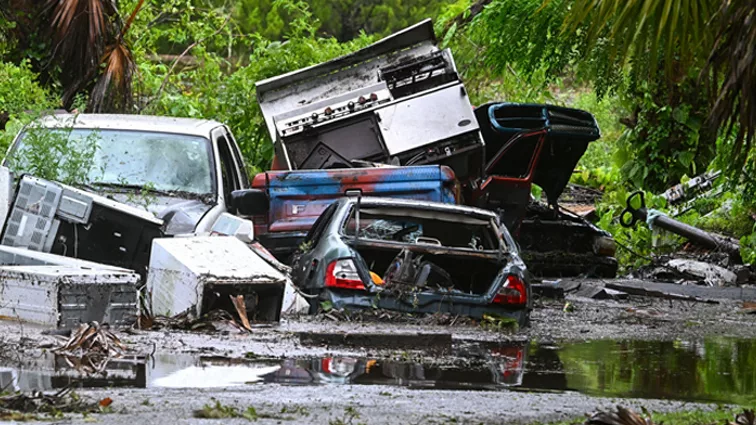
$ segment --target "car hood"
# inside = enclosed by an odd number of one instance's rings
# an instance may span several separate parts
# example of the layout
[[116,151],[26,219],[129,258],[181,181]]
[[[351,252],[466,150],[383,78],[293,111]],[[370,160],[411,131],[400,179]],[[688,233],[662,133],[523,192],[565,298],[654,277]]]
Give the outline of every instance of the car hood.
[[158,218],[164,221],[163,231],[168,236],[194,232],[198,223],[204,216],[215,204],[196,199],[189,199],[180,197],[166,196],[160,196],[150,197],[149,202],[145,202],[141,199],[134,199],[134,196],[126,193],[119,193],[115,194],[108,194],[109,198],[128,205],[143,209],[153,214]]
[[476,108],[475,113],[486,147],[487,175],[507,175],[507,167],[513,164],[529,162],[531,153],[526,149],[508,149],[503,155],[499,155],[499,151],[507,147],[508,143],[520,133],[542,129],[546,130],[545,142],[540,152],[540,156],[533,171],[533,182],[542,188],[546,194],[549,203],[555,204],[568,182],[578,162],[585,152],[590,142],[600,139],[600,131],[596,120],[590,113],[577,109],[538,104],[488,103]]

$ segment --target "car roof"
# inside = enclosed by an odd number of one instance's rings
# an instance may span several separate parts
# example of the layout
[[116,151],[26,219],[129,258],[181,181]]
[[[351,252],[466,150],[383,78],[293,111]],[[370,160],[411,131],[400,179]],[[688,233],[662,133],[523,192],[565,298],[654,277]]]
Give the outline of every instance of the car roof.
[[[395,198],[371,197],[361,197],[360,205],[389,207],[408,208],[431,210],[442,212],[462,214],[470,214],[497,219],[499,218],[494,212],[478,208],[458,205],[427,201],[410,200]],[[345,202],[356,203],[358,198],[356,197],[347,197]]]
[[143,115],[117,114],[57,114],[45,116],[36,122],[40,125],[47,128],[65,128],[100,129],[148,131],[208,137],[213,129],[223,125],[222,123],[212,120],[184,118]]

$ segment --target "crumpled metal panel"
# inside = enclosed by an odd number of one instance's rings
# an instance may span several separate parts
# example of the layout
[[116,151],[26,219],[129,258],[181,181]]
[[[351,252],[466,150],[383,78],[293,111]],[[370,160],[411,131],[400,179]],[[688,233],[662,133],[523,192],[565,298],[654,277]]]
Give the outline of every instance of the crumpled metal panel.
[[59,265],[44,265],[0,266],[0,316],[28,322],[61,327],[74,327],[79,324],[94,321],[119,326],[131,325],[139,314],[139,307],[137,286],[140,278],[135,272],[110,268],[93,269],[86,265],[76,264],[78,260],[62,257]]
[[279,285],[282,293],[287,278],[237,238],[228,236],[211,236],[209,237],[194,237],[162,238],[153,240],[152,251],[147,280],[147,289],[150,295],[152,314],[170,316],[189,311],[200,316],[205,288],[209,285],[215,286],[232,285],[249,287]]
[[338,96],[365,87],[366,81],[377,83],[379,69],[388,65],[399,63],[420,56],[425,55],[438,50],[431,20],[427,19],[415,25],[395,33],[367,47],[345,56],[326,62],[261,81],[256,83],[256,92],[272,141],[276,141],[276,125],[274,117],[302,106]]

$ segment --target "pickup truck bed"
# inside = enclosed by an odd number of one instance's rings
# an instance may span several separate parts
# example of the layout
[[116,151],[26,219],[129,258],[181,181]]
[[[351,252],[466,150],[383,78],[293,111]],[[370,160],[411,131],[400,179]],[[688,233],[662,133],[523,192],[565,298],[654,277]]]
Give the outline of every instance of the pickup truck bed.
[[254,217],[255,234],[262,244],[278,258],[284,260],[295,251],[316,220],[327,207],[336,200],[346,195],[359,193],[364,196],[373,196],[412,199],[419,202],[428,201],[447,203],[457,203],[458,196],[455,176],[452,170],[444,166],[433,165],[429,166],[361,168],[322,170],[276,171],[261,173],[253,178],[252,188],[266,191],[270,202],[267,216]]

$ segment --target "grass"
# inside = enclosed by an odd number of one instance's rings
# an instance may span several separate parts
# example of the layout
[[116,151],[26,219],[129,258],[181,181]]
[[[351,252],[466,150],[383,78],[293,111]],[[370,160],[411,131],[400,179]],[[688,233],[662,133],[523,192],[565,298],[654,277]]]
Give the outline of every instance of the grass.
[[660,413],[652,415],[656,424],[662,422],[669,425],[697,425],[722,424],[728,421],[734,421],[737,414],[742,412],[742,409],[735,409],[719,408],[711,411],[699,410],[683,411],[667,413]]
[[194,418],[214,419],[244,418],[251,421],[253,420],[257,420],[259,416],[254,408],[250,406],[247,410],[242,411],[235,407],[221,404],[219,401],[215,400],[215,404],[207,404],[201,409],[194,412]]
[[[651,413],[653,424],[660,425],[726,425],[728,422],[734,424],[736,415],[743,412],[743,408],[729,408],[721,407],[711,410],[687,410],[664,413]],[[575,419],[551,423],[547,425],[570,425],[583,424],[586,418],[577,418]],[[648,417],[640,412],[636,412],[645,418]]]
[[207,419],[223,419],[242,418],[251,421],[256,421],[259,419],[274,419],[280,421],[288,421],[297,419],[291,414],[303,416],[310,416],[309,411],[303,406],[286,406],[281,409],[279,413],[269,413],[261,412],[253,407],[249,407],[245,410],[241,410],[236,407],[222,404],[217,400],[210,398],[214,403],[204,405],[203,408],[195,411],[193,416],[196,418]]

